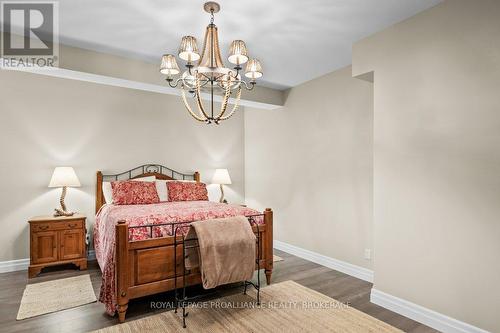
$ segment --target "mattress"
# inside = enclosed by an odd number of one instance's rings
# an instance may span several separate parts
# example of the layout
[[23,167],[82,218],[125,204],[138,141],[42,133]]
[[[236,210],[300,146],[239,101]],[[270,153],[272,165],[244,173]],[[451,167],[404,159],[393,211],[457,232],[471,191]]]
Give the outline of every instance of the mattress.
[[[253,209],[236,205],[203,201],[189,201],[187,202],[167,202],[145,205],[104,205],[97,214],[93,232],[95,255],[102,272],[102,280],[99,301],[104,303],[108,314],[112,315],[116,312],[115,278],[115,226],[118,222],[124,220],[129,224],[129,241],[139,241],[151,238],[172,236],[174,232],[184,234],[187,230],[190,222],[216,218],[221,218],[240,215],[249,216],[262,214]],[[262,224],[264,219],[260,216],[255,219],[256,223]]]

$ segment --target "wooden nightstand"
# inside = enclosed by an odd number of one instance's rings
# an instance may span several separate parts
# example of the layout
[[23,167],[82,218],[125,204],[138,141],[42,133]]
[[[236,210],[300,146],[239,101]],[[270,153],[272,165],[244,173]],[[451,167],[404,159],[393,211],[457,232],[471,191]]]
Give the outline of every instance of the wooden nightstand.
[[80,214],[76,214],[70,217],[64,217],[42,216],[34,217],[29,220],[30,228],[30,264],[28,272],[30,278],[35,277],[45,267],[63,264],[73,263],[81,270],[87,269],[86,245],[86,217]]

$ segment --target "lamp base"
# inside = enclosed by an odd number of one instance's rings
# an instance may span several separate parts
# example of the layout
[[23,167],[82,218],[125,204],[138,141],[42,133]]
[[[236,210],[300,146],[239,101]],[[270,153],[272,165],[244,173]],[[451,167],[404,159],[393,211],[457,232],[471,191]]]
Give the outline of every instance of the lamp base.
[[67,188],[65,185],[63,188],[62,186],[62,191],[60,199],[60,202],[61,208],[55,208],[55,212],[53,216],[55,217],[66,216],[72,216],[76,213],[72,212],[68,212],[66,209],[66,206],[64,200],[66,195],[67,189]]
[[223,184],[220,184],[221,195],[220,198],[219,202],[222,203],[228,203],[226,199],[224,197],[224,193]]
[[53,215],[55,217],[60,217],[64,216],[67,217],[72,216],[76,213],[74,212],[68,212],[61,209],[55,208],[55,211]]

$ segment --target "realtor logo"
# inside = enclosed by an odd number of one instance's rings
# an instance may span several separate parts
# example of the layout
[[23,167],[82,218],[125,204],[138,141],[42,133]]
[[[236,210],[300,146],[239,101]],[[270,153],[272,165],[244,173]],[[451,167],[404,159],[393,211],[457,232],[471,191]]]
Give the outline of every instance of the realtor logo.
[[1,4],[2,39],[1,46],[2,67],[57,67],[59,46],[58,39],[58,2],[37,2],[3,1]]

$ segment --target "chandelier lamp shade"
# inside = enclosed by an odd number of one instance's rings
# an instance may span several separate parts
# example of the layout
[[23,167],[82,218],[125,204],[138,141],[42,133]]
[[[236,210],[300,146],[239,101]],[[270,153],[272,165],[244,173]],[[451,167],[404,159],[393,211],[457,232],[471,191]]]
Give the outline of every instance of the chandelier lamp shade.
[[[200,54],[196,38],[192,36],[183,36],[178,52],[178,58],[185,62],[185,69],[182,73],[173,54],[166,54],[161,57],[160,73],[166,75],[166,80],[171,88],[180,87],[183,103],[190,115],[196,120],[201,122],[218,124],[234,115],[238,108],[241,97],[242,89],[252,90],[256,84],[256,80],[263,76],[262,67],[259,60],[249,57],[246,45],[243,40],[234,40],[230,45],[227,61],[232,64],[232,68],[226,67],[222,59],[218,36],[218,29],[214,22],[214,14],[220,11],[220,7],[218,3],[210,1],[204,4],[204,10],[212,16],[205,32],[203,47]],[[214,110],[215,100],[219,94],[222,98],[219,111]],[[209,107],[204,106],[201,94],[207,94],[209,98]],[[230,97],[233,104],[229,111],[228,107]],[[188,103],[188,97],[194,99],[194,103]],[[196,110],[191,106],[195,104]],[[242,79],[242,73],[246,79]],[[246,63],[245,70],[242,68]]]
[[248,60],[246,44],[241,40],[236,40],[231,43],[228,60],[231,63],[238,65],[246,63]]
[[180,70],[177,64],[175,57],[172,55],[167,55],[162,57],[161,67],[160,72],[165,75],[170,76],[176,75],[180,73]]
[[262,68],[259,61],[255,59],[252,59],[247,63],[245,76],[253,80],[260,78],[263,74],[262,72]]
[[195,37],[191,36],[184,36],[181,41],[181,45],[180,46],[178,55],[181,59],[185,61],[190,62],[196,61],[200,59],[200,56],[198,52],[197,42]]

